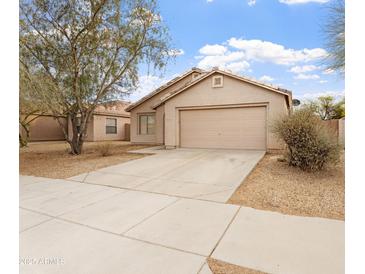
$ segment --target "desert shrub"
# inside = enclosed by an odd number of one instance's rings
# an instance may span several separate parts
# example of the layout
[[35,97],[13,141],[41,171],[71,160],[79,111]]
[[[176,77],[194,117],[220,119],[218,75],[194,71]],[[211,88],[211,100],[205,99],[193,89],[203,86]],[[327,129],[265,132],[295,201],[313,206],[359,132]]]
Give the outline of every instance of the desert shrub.
[[332,132],[328,131],[318,116],[317,116],[309,109],[304,108],[296,111],[289,116],[284,117],[274,123],[273,132],[277,134],[278,137],[284,141],[287,146],[287,161],[291,166],[295,166],[307,171],[321,170],[326,164],[336,162],[340,156],[340,149],[336,139]]
[[97,150],[98,152],[102,157],[106,157],[112,155],[112,144],[108,143],[102,143],[104,144],[100,144],[97,146]]

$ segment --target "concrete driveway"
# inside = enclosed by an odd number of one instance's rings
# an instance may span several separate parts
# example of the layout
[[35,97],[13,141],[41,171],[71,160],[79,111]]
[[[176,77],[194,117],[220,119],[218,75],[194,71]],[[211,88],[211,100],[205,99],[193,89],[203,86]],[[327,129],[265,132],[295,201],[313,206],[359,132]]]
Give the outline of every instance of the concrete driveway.
[[58,180],[25,176],[20,176],[20,273],[131,273],[150,273],[154,274],[185,273],[204,274],[211,273],[205,261],[208,256],[238,265],[271,273],[344,273],[344,222],[326,219],[291,216],[252,209],[223,203],[255,164],[262,157],[260,153],[249,153],[206,150],[179,150],[175,151],[159,151],[156,155],[75,177],[71,180]]
[[101,169],[95,172],[84,174],[70,178],[70,180],[92,184],[103,185],[125,189],[129,189],[175,196],[220,202],[226,202],[235,190],[256,165],[260,159],[265,155],[265,151],[240,150],[187,149],[163,150],[156,148],[149,148],[137,151],[141,153],[154,153],[154,155]]

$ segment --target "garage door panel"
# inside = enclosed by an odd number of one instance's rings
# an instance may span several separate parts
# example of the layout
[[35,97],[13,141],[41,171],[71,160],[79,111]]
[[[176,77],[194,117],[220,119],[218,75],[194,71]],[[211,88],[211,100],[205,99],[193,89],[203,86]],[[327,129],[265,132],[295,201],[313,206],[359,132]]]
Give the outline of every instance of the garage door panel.
[[246,107],[244,108],[224,108],[220,109],[188,110],[180,111],[180,143],[181,147],[200,148],[229,148],[252,149],[266,149],[266,107]]

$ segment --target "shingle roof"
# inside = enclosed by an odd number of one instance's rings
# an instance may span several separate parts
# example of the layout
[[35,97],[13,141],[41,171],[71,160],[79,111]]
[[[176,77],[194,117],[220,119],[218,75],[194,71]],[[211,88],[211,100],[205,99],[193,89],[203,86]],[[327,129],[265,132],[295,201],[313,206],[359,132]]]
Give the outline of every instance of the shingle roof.
[[140,99],[134,103],[128,106],[125,110],[128,112],[150,98],[161,92],[175,83],[189,75],[195,72],[203,73],[204,71],[198,68],[195,68],[195,67],[188,71],[187,71],[179,76],[176,77],[166,83],[150,93]]
[[128,102],[120,100],[116,100],[114,101],[110,101],[98,104],[93,113],[97,115],[112,115],[126,117],[130,117],[130,114],[124,110],[130,105],[130,102]]

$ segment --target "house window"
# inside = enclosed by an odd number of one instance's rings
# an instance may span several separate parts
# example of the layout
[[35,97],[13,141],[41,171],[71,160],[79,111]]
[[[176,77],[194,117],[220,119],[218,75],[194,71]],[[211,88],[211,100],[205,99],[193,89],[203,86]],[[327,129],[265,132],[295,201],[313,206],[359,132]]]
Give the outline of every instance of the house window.
[[113,118],[106,118],[106,134],[116,134],[117,132],[117,119]]
[[214,88],[219,87],[223,87],[223,76],[221,75],[217,76],[213,76],[212,79],[212,87]]
[[153,114],[141,114],[143,115],[139,115],[139,134],[144,135],[151,135],[155,134],[155,115]]

